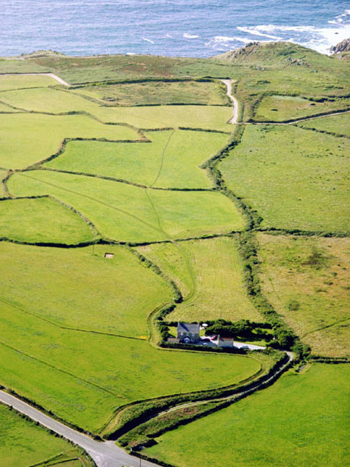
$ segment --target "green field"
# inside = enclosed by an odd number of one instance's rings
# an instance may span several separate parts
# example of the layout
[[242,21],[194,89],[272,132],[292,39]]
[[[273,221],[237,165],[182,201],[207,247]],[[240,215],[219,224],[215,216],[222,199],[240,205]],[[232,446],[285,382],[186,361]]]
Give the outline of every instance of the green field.
[[[65,328],[55,323],[32,314],[34,307],[26,300],[29,313],[20,308],[2,302],[2,309],[0,349],[0,383],[33,400],[67,420],[91,431],[97,432],[109,419],[116,408],[129,402],[173,394],[226,386],[240,381],[258,372],[261,366],[260,361],[247,357],[157,350],[141,339],[122,338]],[[90,319],[101,320],[101,309],[96,309]],[[83,300],[84,296],[81,290],[74,292]],[[96,285],[90,293],[90,297],[99,290]],[[135,289],[139,289],[143,286],[138,279]],[[129,326],[132,319],[129,312]]]
[[[10,113],[20,113],[21,111],[17,109],[15,109],[11,107],[6,104],[1,102],[1,99],[0,102],[0,114],[3,113],[7,114]],[[1,97],[1,92],[0,94],[0,99]]]
[[[134,55],[69,57],[53,52],[39,52],[9,60],[0,59],[0,72],[53,72],[75,86],[65,87],[47,76],[0,75],[0,180],[10,175],[5,187],[0,185],[0,384],[46,409],[66,423],[106,437],[136,416],[176,402],[186,404],[162,416],[172,418],[197,408],[185,402],[200,397],[191,392],[213,390],[246,382],[268,371],[277,356],[271,352],[242,355],[156,347],[162,320],[194,322],[219,319],[277,323],[276,335],[290,327],[300,352],[300,369],[290,371],[268,388],[257,392],[225,409],[161,436],[157,445],[143,451],[178,467],[298,467],[349,467],[348,365],[309,364],[306,344],[310,346],[312,356],[350,358],[349,270],[350,266],[350,179],[349,175],[350,135],[347,114],[316,118],[289,125],[282,122],[350,108],[350,62],[323,55],[294,44],[278,42],[273,44],[248,44],[241,50],[208,60]],[[52,464],[73,467],[89,466],[76,449],[0,407],[0,465],[34,467],[52,456]],[[226,123],[232,118],[232,107],[221,79],[230,79],[239,103],[241,126]],[[141,425],[130,437],[130,443],[148,441]],[[17,243],[44,243],[45,247]]]
[[244,121],[251,120],[254,116],[255,110],[262,97],[269,95],[304,97],[320,101],[329,98],[334,99],[349,97],[349,80],[348,63],[335,57],[330,57],[298,45],[280,41],[264,43],[251,43],[244,46],[242,50],[228,52],[218,57],[225,65],[229,63],[242,73],[237,83],[236,92],[239,100],[244,101]]
[[349,113],[343,114],[330,117],[325,117],[316,119],[312,119],[298,124],[299,127],[306,128],[315,129],[320,131],[324,131],[332,133],[339,135],[344,135],[350,137]]
[[0,201],[0,237],[5,237],[12,240],[33,243],[46,242],[57,243],[74,244],[92,241],[98,237],[97,232],[84,221],[77,213],[53,199],[48,197],[32,199],[9,199]]
[[145,136],[152,142],[136,143],[116,143],[85,141],[75,141],[68,143],[64,152],[57,158],[45,164],[45,166],[57,169],[94,174],[111,177],[149,186],[185,188],[210,188],[212,184],[206,175],[205,171],[198,167],[217,152],[226,143],[228,136],[224,134],[207,132],[191,131],[170,131],[145,132]]
[[[42,248],[38,247],[18,245],[2,242],[0,246],[2,262],[2,280],[0,284],[0,298],[6,302],[22,309],[24,313],[32,313],[39,318],[43,318],[56,325],[77,329],[105,332],[125,336],[146,337],[148,333],[146,321],[149,313],[157,307],[171,302],[172,291],[164,280],[142,265],[134,254],[124,247],[106,246],[99,245],[76,249]],[[113,259],[103,258],[106,251],[115,254]]]
[[303,97],[285,96],[268,96],[263,98],[254,116],[254,121],[273,121],[280,122],[293,120],[309,116],[350,108],[350,99],[346,98],[322,101],[314,101]]
[[241,259],[238,252],[235,238],[217,238],[199,241],[178,243],[179,244],[154,245],[138,248],[139,251],[156,264],[178,285],[186,301],[177,306],[175,311],[168,315],[169,321],[183,321],[188,322],[210,320],[221,318],[233,321],[241,319],[249,319],[253,321],[261,321],[261,317],[249,300],[243,284],[243,268]]
[[[49,76],[35,75],[30,75],[10,74],[8,75],[0,75],[0,92],[5,91],[17,89],[23,89],[39,87],[56,86],[59,84],[55,79]],[[1,94],[0,99],[1,101]]]
[[43,112],[47,112],[56,114],[77,111],[88,111],[95,108],[96,104],[90,102],[80,97],[75,95],[69,91],[44,87],[37,87],[30,89],[22,89],[4,92],[0,94],[1,101],[16,108],[28,111]]
[[0,61],[0,71],[28,67],[32,70],[49,70],[55,73],[72,84],[99,82],[107,80],[117,81],[122,80],[144,80],[148,78],[161,80],[166,79],[183,78],[188,79],[189,77],[200,78],[207,76],[223,78],[234,74],[238,76],[243,72],[237,67],[233,66],[229,63],[224,63],[213,60],[186,58],[180,58],[146,55],[140,55],[130,56],[121,54],[112,56],[96,57],[71,57],[60,54],[43,53],[36,57],[30,57],[30,60],[16,61]]
[[69,466],[80,467],[93,467],[93,462],[80,449],[65,441],[50,434],[43,428],[35,425],[35,423],[21,418],[16,412],[11,410],[7,407],[0,405],[0,465],[5,467],[29,467],[35,465],[47,465],[43,463],[50,460],[53,463],[47,464],[65,467]]
[[60,90],[48,88],[36,88],[32,89],[3,92],[0,96],[1,101],[16,108],[28,111],[45,112],[56,114],[71,112],[85,112],[90,114],[105,123],[126,123],[141,128],[145,128],[186,127],[212,129],[231,131],[233,126],[225,123],[231,118],[232,111],[230,107],[221,106],[181,105],[170,106],[110,107],[102,106],[98,104],[66,90]]
[[120,241],[135,242],[155,241],[171,238],[185,238],[244,229],[244,219],[230,200],[218,192],[192,192],[148,190],[122,183],[83,176],[73,175],[48,171],[39,170],[19,173],[10,178],[8,185],[11,193],[18,196],[39,195],[49,194],[74,207],[91,221],[102,235],[108,238]]
[[86,86],[72,90],[77,94],[100,100],[102,104],[122,106],[143,105],[195,104],[212,105],[227,105],[226,88],[220,83],[188,81],[172,82],[154,81],[146,82],[102,85]]
[[[133,130],[125,126],[105,125],[85,115],[74,115],[56,116],[22,113],[10,115],[0,114],[0,142],[1,146],[0,163],[1,167],[16,169],[17,168],[23,168],[47,158],[58,151],[64,138],[104,138],[112,140],[135,140],[141,137]],[[19,127],[21,130],[19,134]]]
[[350,290],[349,269],[350,271],[350,239],[288,237],[259,234],[261,267],[263,291],[276,310],[301,338],[303,342],[311,346],[312,353],[323,356],[342,357],[350,357],[350,312],[349,308]]
[[350,141],[344,138],[338,138],[328,135],[309,132],[293,126],[256,126],[248,125],[241,142],[220,165],[225,180],[233,192],[258,211],[263,218],[262,226],[287,229],[298,229],[316,231],[350,231],[348,202],[350,198],[349,169],[348,161],[350,152]]
[[107,107],[96,107],[93,111],[95,116],[104,122],[127,123],[138,128],[150,129],[187,127],[197,129],[211,129],[229,132],[233,130],[232,125],[226,123],[232,118],[232,108],[223,106],[177,105],[172,106],[167,106],[122,107],[115,108]]
[[346,365],[315,365],[300,373],[290,372],[269,388],[237,403],[228,408],[164,435],[158,439],[159,443],[145,452],[178,467],[220,467],[224,465],[228,467],[263,467],[270,466],[303,467],[313,466],[324,467],[342,467],[349,466],[349,434],[350,424],[348,415],[349,407],[349,387],[350,367]]

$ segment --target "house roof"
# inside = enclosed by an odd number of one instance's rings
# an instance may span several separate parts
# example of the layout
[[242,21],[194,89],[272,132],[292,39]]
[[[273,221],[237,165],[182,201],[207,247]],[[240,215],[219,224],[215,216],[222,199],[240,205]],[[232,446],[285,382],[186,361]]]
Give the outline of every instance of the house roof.
[[198,324],[191,324],[179,322],[177,327],[177,331],[180,332],[186,332],[194,334],[199,334],[200,329],[200,325]]

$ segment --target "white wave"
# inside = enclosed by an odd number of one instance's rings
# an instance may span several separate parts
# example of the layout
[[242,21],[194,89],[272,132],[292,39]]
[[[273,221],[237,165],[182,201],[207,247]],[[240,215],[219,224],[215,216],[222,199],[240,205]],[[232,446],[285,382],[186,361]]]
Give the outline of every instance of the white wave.
[[232,47],[232,42],[241,42],[245,44],[246,44],[253,41],[249,38],[245,38],[234,36],[235,37],[223,36],[215,36],[215,37],[211,39],[206,43],[205,42],[205,46],[210,47],[214,49],[218,49],[220,47]]
[[237,29],[243,32],[257,36],[262,37],[264,37],[276,40],[281,40],[281,37],[264,33],[258,30],[257,28],[253,27],[237,27]]
[[[329,53],[330,48],[343,40],[350,37],[350,24],[349,23],[334,21],[329,27],[321,28],[306,25],[300,26],[281,26],[270,24],[260,25],[253,27],[240,27],[239,30],[259,36],[270,38],[274,40],[282,40],[288,42],[293,42],[298,43],[304,46],[309,47],[322,53]],[[237,36],[234,40],[241,40]]]
[[155,44],[155,42],[147,38],[143,37],[142,36],[142,40],[143,40],[152,44]]
[[197,35],[193,35],[186,33],[185,34],[184,32],[183,37],[189,39],[195,39],[200,37]]
[[172,38],[173,36],[169,34],[165,34],[167,35],[164,37],[168,38]]
[[136,55],[136,53],[128,52],[126,54],[127,56],[131,56]]
[[311,32],[315,30],[315,26],[280,26],[269,24],[267,25],[259,25],[255,27],[255,31],[256,30],[260,32],[262,31],[265,32],[273,32],[277,31],[284,32]]

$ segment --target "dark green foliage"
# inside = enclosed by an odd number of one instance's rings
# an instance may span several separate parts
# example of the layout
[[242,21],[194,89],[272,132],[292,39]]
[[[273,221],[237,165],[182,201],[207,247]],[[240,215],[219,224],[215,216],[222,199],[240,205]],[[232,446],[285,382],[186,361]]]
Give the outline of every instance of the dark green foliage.
[[210,323],[205,332],[206,335],[218,334],[222,337],[229,337],[245,339],[250,340],[256,340],[260,339],[271,340],[273,336],[267,330],[272,328],[269,324],[252,322],[249,320],[243,319],[238,321],[234,323],[220,319]]

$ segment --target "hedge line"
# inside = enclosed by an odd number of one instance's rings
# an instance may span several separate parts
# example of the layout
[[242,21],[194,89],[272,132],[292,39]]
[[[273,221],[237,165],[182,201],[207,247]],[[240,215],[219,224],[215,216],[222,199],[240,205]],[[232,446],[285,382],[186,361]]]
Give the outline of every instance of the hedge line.
[[[180,303],[183,301],[183,297],[181,291],[175,282],[171,279],[153,262],[147,258],[142,254],[128,245],[128,248],[139,260],[145,267],[149,268],[156,274],[166,281],[168,285],[172,288],[174,295],[174,303]],[[170,311],[163,309],[160,313],[160,318],[171,312],[174,308]]]
[[240,385],[233,385],[216,389],[199,391],[187,394],[175,394],[171,396],[164,397],[146,401],[138,401],[127,405],[119,410],[119,423],[118,428],[111,433],[107,434],[107,438],[115,440],[131,430],[155,417],[161,412],[175,406],[186,402],[201,401],[209,401],[214,399],[227,397],[239,392],[252,389],[257,386],[259,387],[282,367],[289,358],[284,352],[283,354],[276,354],[276,358],[278,359],[268,372],[261,376],[262,370],[260,370],[256,376],[260,374],[259,378],[252,381],[252,377],[248,378]]
[[[214,406],[212,406],[206,410],[205,408],[198,413],[193,415],[190,417],[181,418],[173,420],[169,420],[169,423],[162,427],[159,427],[155,424],[153,432],[152,429],[152,417],[148,421],[148,425],[149,431],[146,436],[148,437],[147,444],[144,443],[141,434],[141,439],[142,443],[135,446],[134,448],[138,449],[144,446],[148,446],[154,444],[155,442],[153,438],[160,436],[165,433],[192,422],[193,421],[204,417],[210,414],[220,410],[248,396],[254,392],[261,389],[272,385],[277,378],[290,366],[287,363],[288,358],[284,354],[284,358],[275,364],[273,368],[265,375],[254,382],[242,386],[236,389],[237,390],[228,395],[228,397],[233,396],[230,399],[219,402]],[[134,440],[132,431],[131,433],[131,441],[127,441],[130,436],[126,436],[120,440],[120,444],[124,446],[135,442],[139,436],[136,432]],[[235,397],[234,393],[238,393],[239,394]],[[142,428],[142,424],[140,425],[140,432]],[[222,396],[227,398],[227,394]]]
[[244,273],[246,285],[249,297],[256,308],[265,318],[267,322],[271,325],[275,333],[276,337],[276,342],[268,345],[273,346],[284,349],[291,349],[297,354],[297,360],[301,360],[307,357],[310,352],[310,348],[306,345],[302,344],[299,338],[287,325],[280,317],[269,302],[264,296],[261,289],[259,278],[260,268],[259,270],[258,248],[256,238],[252,232],[244,232],[238,235],[239,241],[239,251],[242,257],[244,265]]
[[314,231],[295,229],[283,229],[270,227],[268,228],[259,228],[255,230],[257,231],[271,235],[277,235],[275,236],[284,235],[289,235],[309,237],[314,236],[329,238],[345,238],[350,236],[350,231],[339,232],[335,231],[336,232],[326,231]]

